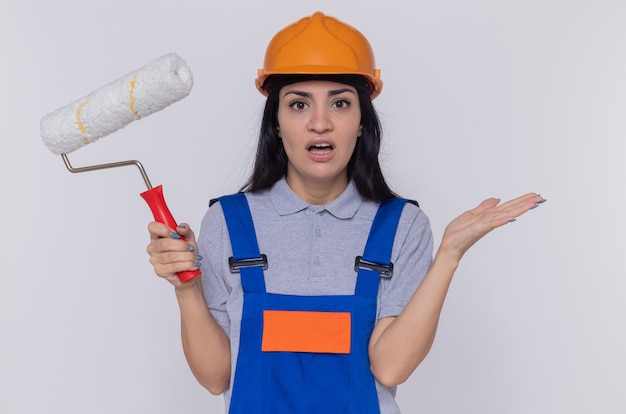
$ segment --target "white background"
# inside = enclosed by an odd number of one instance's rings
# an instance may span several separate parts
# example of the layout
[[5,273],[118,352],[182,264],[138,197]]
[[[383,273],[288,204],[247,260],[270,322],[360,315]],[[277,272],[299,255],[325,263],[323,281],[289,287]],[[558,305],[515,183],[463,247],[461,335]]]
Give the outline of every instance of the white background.
[[196,83],[189,97],[69,156],[76,166],[136,158],[143,162],[154,185],[162,184],[174,217],[197,228],[210,198],[237,190],[248,174],[264,99],[252,85],[269,39],[282,27],[319,9],[357,26],[372,42],[386,87],[376,102],[385,131],[382,162],[391,185],[404,196],[418,199],[430,218],[438,241],[448,220],[490,196],[506,199],[531,191],[541,192],[549,202],[487,237],[468,253],[452,284],[432,353],[400,389],[397,397],[405,413],[626,413],[625,315],[626,195],[626,2],[601,0],[399,1],[203,1],[111,0],[96,2],[72,0],[0,0],[0,203],[3,216],[0,279],[0,413],[222,413],[222,396],[213,397],[195,382],[182,356],[177,307],[171,286],[153,275],[145,250],[150,211],[138,194],[146,189],[136,168],[73,175],[41,142],[38,122],[44,116],[164,54],[175,51],[190,64]]

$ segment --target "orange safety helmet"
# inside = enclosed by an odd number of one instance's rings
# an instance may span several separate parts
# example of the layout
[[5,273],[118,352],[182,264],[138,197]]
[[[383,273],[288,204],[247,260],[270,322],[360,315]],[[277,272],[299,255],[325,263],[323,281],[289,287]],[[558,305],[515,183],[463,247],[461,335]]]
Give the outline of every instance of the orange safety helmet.
[[370,98],[373,99],[379,95],[382,89],[383,82],[380,78],[380,70],[375,68],[375,59],[371,46],[366,38],[355,28],[333,17],[325,15],[318,11],[309,17],[305,17],[283,29],[274,36],[267,47],[263,68],[258,70],[258,76],[256,80],[256,87],[263,95],[268,96],[268,86],[265,82],[270,75],[279,74],[351,74],[362,75],[368,80],[370,87]]

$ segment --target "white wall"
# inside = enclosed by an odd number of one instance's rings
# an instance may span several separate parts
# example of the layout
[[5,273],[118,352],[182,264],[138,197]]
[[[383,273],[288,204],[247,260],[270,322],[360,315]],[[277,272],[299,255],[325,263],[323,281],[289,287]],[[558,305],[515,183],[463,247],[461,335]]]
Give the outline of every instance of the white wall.
[[441,320],[438,337],[429,357],[399,390],[398,398],[406,413],[623,413],[626,409],[625,317],[626,143],[626,2],[605,0],[393,1],[346,0],[241,2],[118,0],[95,2],[72,0],[2,0],[0,7],[0,202],[3,215],[0,284],[0,413],[219,413],[223,398],[211,396],[194,381],[181,354],[177,308],[171,287],[153,275],[145,250],[150,212],[138,194],[146,189],[134,168],[72,176],[41,142],[38,123],[45,114],[71,102],[166,53],[175,52],[187,60],[196,78],[190,97],[71,155],[76,166],[134,158],[142,160],[154,184],[163,184],[173,215],[197,228],[210,198],[236,190],[246,176],[252,157],[263,99],[252,86],[268,40],[279,28],[318,9],[352,23],[371,39],[386,88],[376,101],[386,132],[383,161],[392,185],[405,196],[417,198],[431,218],[437,239],[450,219],[490,195],[505,199],[530,191],[542,192],[549,202],[488,237],[468,254],[454,281]]

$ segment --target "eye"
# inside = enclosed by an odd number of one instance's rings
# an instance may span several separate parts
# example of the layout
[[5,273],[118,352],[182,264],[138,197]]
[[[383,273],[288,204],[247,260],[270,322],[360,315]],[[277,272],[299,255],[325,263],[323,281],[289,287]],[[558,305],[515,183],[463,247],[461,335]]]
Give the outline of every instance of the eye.
[[346,109],[350,107],[351,103],[349,100],[345,99],[338,99],[332,103],[332,107],[338,109]]
[[295,110],[302,110],[306,109],[308,105],[305,102],[301,101],[294,101],[289,104],[290,107]]

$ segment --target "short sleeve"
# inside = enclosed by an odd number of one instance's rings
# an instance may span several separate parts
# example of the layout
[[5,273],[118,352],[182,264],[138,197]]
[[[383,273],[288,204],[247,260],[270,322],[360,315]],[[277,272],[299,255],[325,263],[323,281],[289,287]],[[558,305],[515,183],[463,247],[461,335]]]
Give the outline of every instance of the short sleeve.
[[224,215],[219,203],[215,203],[207,211],[202,221],[198,241],[199,254],[203,256],[201,271],[202,271],[202,284],[205,301],[210,312],[215,319],[222,327],[228,336],[230,336],[230,322],[227,310],[227,303],[231,289],[226,280],[223,269],[225,242],[229,242]]
[[392,252],[392,260],[394,267],[393,276],[389,279],[382,279],[379,291],[378,310],[378,318],[398,316],[406,306],[428,271],[432,262],[433,252],[433,238],[429,219],[422,209],[408,202],[403,211],[398,226]]

